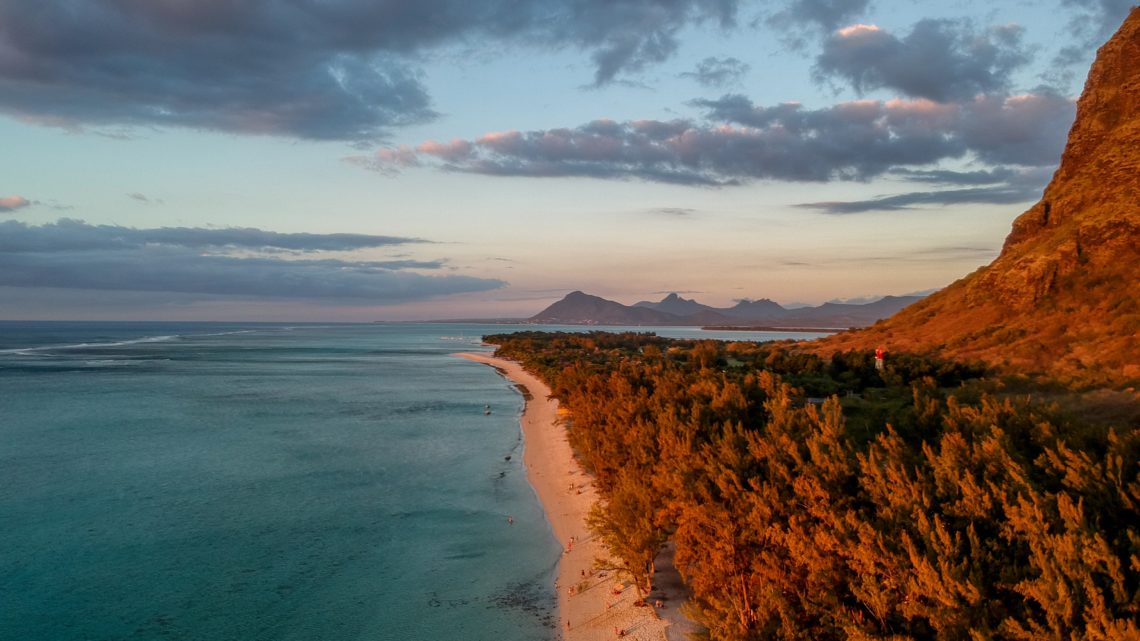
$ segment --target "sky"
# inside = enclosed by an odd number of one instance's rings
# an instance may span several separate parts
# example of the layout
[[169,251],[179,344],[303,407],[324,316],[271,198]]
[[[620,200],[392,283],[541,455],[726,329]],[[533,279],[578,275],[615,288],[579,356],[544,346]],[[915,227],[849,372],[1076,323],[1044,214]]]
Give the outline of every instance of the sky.
[[1013,219],[1039,198],[1057,164],[1094,51],[1121,23],[1133,0],[480,0],[0,0],[0,319],[361,321],[530,316],[574,289],[629,303],[677,292],[718,307],[760,297],[797,305],[928,292],[945,286],[996,258]]

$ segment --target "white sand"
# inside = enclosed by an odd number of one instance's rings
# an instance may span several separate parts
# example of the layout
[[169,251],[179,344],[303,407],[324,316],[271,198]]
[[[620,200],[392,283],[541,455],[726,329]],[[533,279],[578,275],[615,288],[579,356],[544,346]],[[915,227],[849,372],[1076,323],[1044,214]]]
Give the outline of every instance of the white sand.
[[663,597],[664,607],[635,606],[636,594],[633,587],[618,581],[614,575],[600,576],[593,570],[595,558],[609,558],[601,540],[595,540],[584,521],[597,496],[591,478],[578,464],[567,441],[566,430],[558,421],[558,406],[546,385],[515,362],[480,353],[461,353],[455,355],[495,367],[512,381],[527,389],[533,398],[527,402],[521,421],[524,441],[524,462],[529,480],[543,505],[556,537],[564,549],[556,582],[561,629],[564,641],[598,641],[622,638],[643,641],[684,641],[685,633],[697,628],[678,612],[683,599],[683,588],[671,564],[671,555],[664,553],[660,559],[654,594]]

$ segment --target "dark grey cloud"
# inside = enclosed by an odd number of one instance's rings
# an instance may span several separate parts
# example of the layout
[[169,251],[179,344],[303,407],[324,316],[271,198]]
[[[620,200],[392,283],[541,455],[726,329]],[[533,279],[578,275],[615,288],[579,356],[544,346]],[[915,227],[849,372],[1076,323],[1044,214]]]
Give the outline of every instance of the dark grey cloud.
[[420,0],[416,2],[377,2],[373,0],[213,0],[197,2],[178,0],[7,0],[0,4],[0,110],[25,120],[64,127],[180,126],[249,134],[265,134],[321,140],[369,141],[381,138],[394,127],[423,122],[436,117],[415,62],[426,51],[475,41],[550,48],[576,48],[591,56],[595,64],[594,83],[600,85],[670,57],[678,46],[678,31],[689,25],[709,22],[728,28],[734,23],[738,0],[480,0]]
[[443,144],[430,141],[415,147],[383,148],[373,155],[350,158],[352,162],[389,174],[407,167],[425,165],[447,170],[497,176],[626,179],[699,186],[725,186],[761,179],[794,181],[868,180],[897,169],[918,169],[946,160],[970,156],[986,164],[1052,166],[1057,162],[1075,110],[1072,100],[1047,92],[1015,96],[981,96],[964,103],[938,103],[927,100],[854,101],[812,111],[794,103],[762,108],[740,94],[691,103],[705,110],[708,121],[678,120],[595,121],[573,128],[488,133],[476,139]]
[[861,93],[884,88],[898,91],[907,96],[941,101],[968,100],[976,95],[1006,92],[1010,86],[1011,73],[1031,61],[1031,56],[1022,42],[1022,28],[1012,25],[976,30],[969,21],[924,19],[916,23],[909,34],[901,38],[881,28],[870,25],[851,25],[835,31],[823,42],[823,49],[815,61],[814,73],[817,79],[841,79]]
[[[227,230],[171,228],[146,230],[107,226],[93,226],[66,220],[55,224],[31,226],[13,221],[0,222],[0,287],[163,292],[206,295],[313,300],[348,300],[378,304],[410,301],[457,293],[490,290],[505,285],[501,280],[429,273],[445,268],[445,261],[389,260],[291,259],[256,253],[255,249],[277,248],[309,252],[369,248],[418,241],[393,237],[346,234],[283,234],[253,229]],[[241,255],[202,251],[206,249],[241,250]]]
[[283,250],[300,252],[347,251],[428,242],[420,239],[400,237],[342,233],[326,234],[296,233],[282,233],[252,228],[163,228],[141,229],[110,225],[91,225],[79,220],[61,219],[57,222],[37,226],[11,221],[0,223],[0,252],[51,252],[107,249],[111,250],[138,249],[156,245],[202,250],[240,249],[245,250]]
[[792,0],[785,8],[771,15],[767,20],[770,25],[780,28],[791,28],[807,26],[830,31],[846,24],[851,20],[864,13],[870,4],[870,0]]
[[27,207],[32,204],[30,200],[18,195],[8,196],[0,197],[0,212],[12,212]]
[[694,71],[681,73],[681,77],[690,78],[707,87],[722,87],[739,82],[742,77],[750,71],[750,66],[734,57],[721,58],[709,57],[698,63]]
[[9,53],[0,59],[0,109],[24,120],[69,128],[120,126],[179,126],[249,134],[268,134],[312,139],[375,140],[391,127],[426,121],[433,117],[427,92],[409,64],[380,50],[358,47],[343,41],[316,16],[312,25],[304,25],[306,11],[301,6],[275,2],[145,2],[101,0],[79,3],[15,0],[0,4],[0,50]]

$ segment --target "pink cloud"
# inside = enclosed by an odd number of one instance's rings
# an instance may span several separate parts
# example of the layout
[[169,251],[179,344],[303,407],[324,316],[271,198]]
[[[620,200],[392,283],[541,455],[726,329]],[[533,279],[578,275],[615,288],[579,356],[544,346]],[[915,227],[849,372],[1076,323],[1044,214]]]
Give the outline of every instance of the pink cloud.
[[861,24],[854,24],[849,26],[842,28],[837,31],[837,35],[842,38],[849,38],[879,34],[884,30],[875,25]]
[[21,196],[13,195],[14,196],[0,197],[0,212],[14,211],[28,206],[32,203],[27,199]]
[[398,145],[400,146],[382,148],[370,155],[361,155],[345,157],[343,161],[370,169],[386,175],[398,175],[402,169],[421,166],[417,150],[407,145]]
[[461,139],[455,139],[448,143],[443,143],[432,140],[426,141],[416,146],[415,150],[418,152],[431,155],[449,160],[455,160],[468,157],[472,151],[472,145],[468,141]]
[[489,147],[501,153],[510,153],[518,149],[522,146],[523,138],[520,132],[514,130],[503,132],[492,132],[485,134],[477,139],[476,143],[483,146]]

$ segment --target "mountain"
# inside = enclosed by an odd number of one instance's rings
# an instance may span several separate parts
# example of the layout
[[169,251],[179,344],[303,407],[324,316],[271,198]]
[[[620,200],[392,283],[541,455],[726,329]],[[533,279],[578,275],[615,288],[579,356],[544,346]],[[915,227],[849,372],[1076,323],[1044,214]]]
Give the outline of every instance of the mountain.
[[1077,115],[1059,166],[1040,201],[1015,220],[1000,255],[993,262],[873,327],[805,344],[806,349],[822,353],[850,349],[871,349],[880,344],[891,350],[931,352],[959,360],[982,360],[1003,371],[1037,374],[1082,386],[1140,384],[1140,307],[1137,287],[1140,283],[1140,63],[1140,9],[1134,9],[1119,30],[1099,51],[1077,106]]
[[628,306],[578,291],[574,291],[529,319],[530,322],[549,324],[590,324],[613,325],[677,325],[678,316],[651,309]]
[[659,302],[641,301],[634,304],[634,307],[642,307],[664,312],[678,316],[690,316],[706,312],[716,312],[713,308],[699,303],[694,300],[682,298],[677,293],[671,293]]
[[825,303],[817,307],[802,308],[788,311],[783,318],[782,323],[798,325],[811,324],[814,319],[825,318],[832,322],[831,327],[862,327],[891,316],[913,303],[921,300],[922,296],[886,296],[879,300],[866,304],[844,303]]
[[868,305],[835,304],[830,303],[817,307],[788,310],[769,300],[742,302],[731,308],[715,308],[671,294],[658,303],[645,301],[629,306],[578,291],[574,291],[528,320],[533,323],[556,324],[645,325],[672,326],[748,326],[844,328],[868,325],[897,311],[919,297],[888,297]]
[[761,299],[752,301],[739,301],[734,307],[723,310],[724,314],[737,319],[756,321],[775,321],[788,315],[789,311],[777,303],[768,299]]

